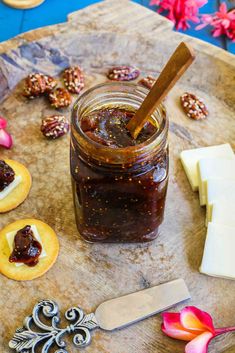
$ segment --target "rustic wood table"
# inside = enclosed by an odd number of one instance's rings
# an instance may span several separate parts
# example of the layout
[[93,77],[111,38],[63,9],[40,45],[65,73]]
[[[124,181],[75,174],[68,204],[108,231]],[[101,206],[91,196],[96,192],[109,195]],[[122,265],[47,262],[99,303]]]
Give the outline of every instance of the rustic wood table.
[[[53,0],[45,0],[42,5],[32,9],[26,10],[14,9],[4,4],[4,0],[0,1],[0,42],[12,38],[12,37],[24,32],[41,27],[59,23],[66,21],[67,14],[81,9],[85,7],[103,0],[71,0],[67,1]],[[190,28],[187,29],[186,34],[206,41],[220,47],[234,54],[235,54],[235,42],[233,42],[225,36],[216,37],[212,36],[210,26],[200,30],[196,30],[197,23],[190,22]],[[235,0],[208,0],[206,4],[199,10],[200,14],[212,14],[219,10],[219,8],[222,3],[226,3],[228,9],[234,8]],[[149,0],[133,0],[133,1],[151,9],[156,12],[158,6],[154,5],[150,5],[151,1]],[[19,4],[22,0],[18,0]]]
[[[172,23],[151,11],[125,0],[113,0],[100,3],[70,15],[67,23],[39,29],[22,35],[0,45],[0,114],[7,118],[14,141],[13,149],[0,151],[1,158],[9,157],[20,161],[27,165],[33,177],[33,187],[27,200],[14,211],[0,216],[0,227],[21,218],[39,218],[53,227],[59,236],[61,248],[59,257],[54,267],[44,276],[31,282],[15,282],[0,275],[0,352],[9,353],[8,342],[17,327],[22,325],[23,318],[30,313],[35,302],[43,298],[55,299],[63,311],[73,305],[79,305],[89,313],[105,300],[180,277],[184,278],[193,298],[189,303],[212,313],[217,326],[234,326],[235,308],[235,282],[201,275],[198,271],[202,255],[206,231],[205,224],[205,210],[199,206],[198,195],[192,192],[179,160],[179,154],[184,149],[228,142],[235,148],[235,121],[234,117],[235,101],[235,67],[234,58],[231,54],[198,40],[172,31]],[[81,240],[75,226],[69,170],[69,136],[55,141],[48,141],[40,134],[40,120],[43,115],[53,112],[44,98],[26,102],[21,95],[21,79],[31,72],[37,70],[57,76],[63,69],[71,64],[79,64],[84,68],[87,88],[105,81],[107,68],[115,64],[133,64],[139,67],[143,75],[150,74],[156,76],[177,44],[182,40],[191,43],[196,50],[197,58],[194,64],[168,97],[166,104],[170,119],[170,181],[164,222],[157,240],[149,244],[116,245],[112,244],[88,244]],[[130,327],[111,333],[94,331],[92,344],[83,351],[92,353],[173,353],[184,352],[184,343],[170,339],[162,334],[160,329],[161,317],[157,315]],[[179,95],[186,90],[191,91],[204,98],[209,107],[210,115],[206,121],[193,121],[186,117],[179,107]],[[235,334],[219,338],[210,345],[210,353],[235,352]],[[68,350],[73,353],[78,350],[71,345]]]

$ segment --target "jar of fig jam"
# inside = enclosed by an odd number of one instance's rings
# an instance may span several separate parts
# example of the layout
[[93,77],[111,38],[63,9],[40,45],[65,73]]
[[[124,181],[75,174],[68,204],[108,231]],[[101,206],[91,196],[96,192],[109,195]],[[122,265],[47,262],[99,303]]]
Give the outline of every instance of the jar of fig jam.
[[153,240],[158,234],[158,229],[163,220],[164,208],[168,182],[168,121],[165,109],[162,105],[153,113],[148,122],[136,141],[130,136],[124,126],[134,114],[149,91],[137,85],[126,83],[106,83],[95,87],[85,92],[75,103],[72,114],[71,141],[70,161],[75,212],[78,231],[85,240],[91,242],[147,242]]

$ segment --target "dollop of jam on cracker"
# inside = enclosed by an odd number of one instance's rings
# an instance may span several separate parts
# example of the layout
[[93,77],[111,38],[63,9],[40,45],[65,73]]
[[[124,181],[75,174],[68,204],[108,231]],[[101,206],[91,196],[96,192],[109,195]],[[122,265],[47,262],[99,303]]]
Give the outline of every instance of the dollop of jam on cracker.
[[14,181],[15,177],[15,173],[13,169],[6,163],[2,160],[0,160],[0,192],[4,190],[10,183]]
[[9,258],[10,263],[11,262],[18,263],[23,263],[31,267],[37,265],[38,261],[39,261],[39,257],[42,251],[42,245],[38,242],[34,236],[33,232],[30,225],[26,225],[26,226],[18,231],[17,232],[14,239],[14,247],[12,253]]

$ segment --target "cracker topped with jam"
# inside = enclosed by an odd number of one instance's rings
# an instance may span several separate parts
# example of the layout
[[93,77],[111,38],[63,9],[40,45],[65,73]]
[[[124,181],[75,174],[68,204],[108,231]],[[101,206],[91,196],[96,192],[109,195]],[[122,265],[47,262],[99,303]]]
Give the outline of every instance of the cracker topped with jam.
[[49,270],[56,261],[59,251],[59,242],[56,234],[50,226],[40,220],[34,219],[22,219],[5,226],[0,232],[0,272],[8,278],[20,281],[32,280],[41,276]]
[[32,181],[30,173],[26,167],[22,164],[16,161],[9,159],[4,160],[0,159],[0,213],[4,213],[16,208],[23,202],[24,202],[28,195],[31,187]]

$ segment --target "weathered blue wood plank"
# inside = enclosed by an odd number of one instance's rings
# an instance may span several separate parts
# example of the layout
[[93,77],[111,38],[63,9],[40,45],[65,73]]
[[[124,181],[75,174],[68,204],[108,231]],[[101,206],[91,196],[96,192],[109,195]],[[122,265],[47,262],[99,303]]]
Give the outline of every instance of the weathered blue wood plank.
[[92,4],[99,2],[101,0],[84,0],[80,1],[76,0],[69,0],[63,1],[59,0],[47,0],[40,6],[36,8],[25,11],[22,23],[22,29],[21,27],[22,32],[48,25],[51,25],[56,23],[60,23],[66,21],[67,15],[70,13],[85,7]]
[[230,41],[232,40],[227,40],[226,44],[227,48],[227,50],[231,53],[235,54],[235,42]]
[[23,15],[23,11],[19,10],[13,9],[5,5],[1,2],[0,3],[0,42],[8,39],[17,35],[20,31],[21,23]]

